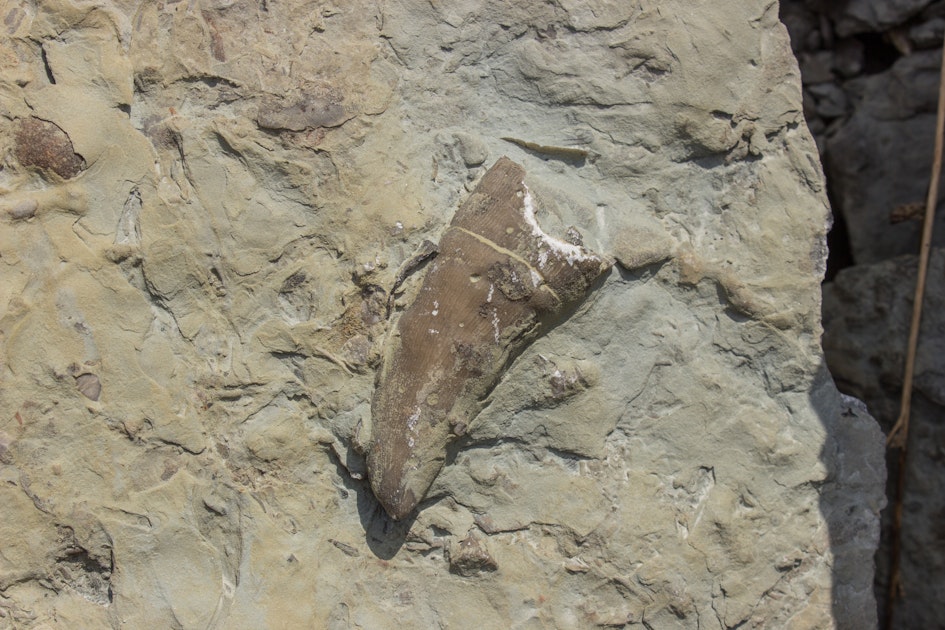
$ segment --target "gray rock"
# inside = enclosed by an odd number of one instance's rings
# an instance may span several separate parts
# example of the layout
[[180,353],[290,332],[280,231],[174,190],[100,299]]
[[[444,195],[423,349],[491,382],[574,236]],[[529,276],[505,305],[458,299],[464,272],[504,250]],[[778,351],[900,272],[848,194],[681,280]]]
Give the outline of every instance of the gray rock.
[[802,78],[804,84],[816,84],[828,82],[834,79],[833,68],[834,70],[834,55],[832,51],[822,50],[811,53],[802,53],[798,57]]
[[780,3],[780,18],[789,32],[792,48],[796,55],[804,51],[812,51],[822,48],[822,39],[820,35],[820,19],[804,2],[787,1]]
[[[938,480],[942,477],[942,444],[945,439],[941,421],[945,399],[945,297],[939,284],[932,280],[927,289],[917,355],[903,515],[901,569],[903,596],[894,606],[893,628],[935,627],[945,613],[937,588],[945,569],[945,557],[940,546],[940,521],[945,505]],[[865,401],[887,432],[898,417],[904,359],[907,347],[917,263],[915,256],[905,256],[871,265],[858,265],[841,272],[824,290],[824,346],[829,366],[840,387]],[[884,516],[884,539],[878,557],[877,596],[882,606],[885,602],[889,576],[889,533],[892,517],[889,509]],[[935,248],[930,263],[929,278],[941,278],[945,271],[945,251]],[[887,495],[895,498],[899,451],[891,450],[888,460],[891,471]]]
[[846,78],[851,78],[860,75],[864,69],[865,57],[865,47],[863,43],[857,39],[853,38],[848,38],[838,41],[834,53],[834,68],[841,77]]
[[914,25],[909,28],[909,39],[916,48],[934,48],[939,46],[945,33],[945,18],[941,17],[935,17]]
[[[832,373],[844,390],[864,400],[887,430],[897,416],[904,360],[911,317],[917,264],[916,256],[903,256],[872,265],[857,266],[843,271],[824,289],[824,346]],[[937,404],[945,404],[939,385],[945,373],[941,359],[945,354],[945,339],[941,334],[945,326],[942,315],[945,311],[945,300],[933,280],[927,286],[916,366],[916,388]],[[945,271],[945,254],[936,247],[930,260],[929,279],[940,277],[939,272]]]
[[[874,624],[870,557],[882,495],[875,424],[842,400],[824,369],[820,341],[820,293],[828,213],[820,165],[801,114],[800,76],[775,5],[768,2],[421,2],[249,2],[121,4],[54,0],[6,13],[1,99],[7,121],[34,116],[60,128],[88,167],[72,179],[45,178],[14,160],[5,167],[0,310],[0,470],[4,509],[0,515],[0,614],[24,627],[619,627],[863,628]],[[513,360],[411,520],[386,520],[370,492],[362,455],[378,358],[391,324],[419,289],[423,265],[399,280],[425,241],[434,241],[484,169],[505,154],[524,165],[541,226],[622,260],[583,305]]]
[[[826,445],[826,449],[836,449],[836,482],[823,494],[821,505],[831,525],[831,539],[836,555],[835,575],[853,594],[836,603],[835,612],[840,627],[867,628],[875,626],[877,616],[875,608],[859,606],[857,602],[867,600],[875,586],[872,571],[862,571],[863,566],[871,566],[880,537],[880,525],[875,514],[886,505],[886,497],[882,488],[887,476],[882,460],[884,451],[884,435],[862,401],[844,394],[841,398],[841,418],[835,427],[834,440]],[[876,596],[880,602],[886,594],[877,589]]]
[[[834,210],[842,214],[848,226],[853,257],[857,263],[871,263],[918,250],[921,225],[916,220],[891,225],[890,216],[897,207],[904,204],[924,201],[931,169],[934,135],[935,102],[938,86],[940,51],[924,51],[901,58],[888,71],[854,80],[853,91],[861,94],[854,102],[852,116],[827,140],[824,160],[826,173],[831,182],[835,202]],[[935,222],[940,229],[945,220],[941,213]],[[941,242],[943,231],[937,228],[937,244]]]
[[816,115],[826,119],[838,118],[846,113],[848,108],[848,103],[846,95],[840,87],[833,83],[822,83],[820,84],[811,85],[804,88],[812,95],[814,102],[814,108]]
[[842,3],[836,3],[829,0],[815,2],[833,19],[837,32],[841,37],[866,32],[882,32],[907,22],[911,18],[919,14],[930,4],[929,0],[852,0]]

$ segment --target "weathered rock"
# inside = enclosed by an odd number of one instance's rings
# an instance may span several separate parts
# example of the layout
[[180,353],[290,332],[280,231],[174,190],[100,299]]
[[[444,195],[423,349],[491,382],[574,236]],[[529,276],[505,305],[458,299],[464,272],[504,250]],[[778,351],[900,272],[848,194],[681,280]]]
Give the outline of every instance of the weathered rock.
[[[859,94],[852,115],[826,143],[825,168],[836,201],[835,208],[846,220],[853,257],[857,263],[870,263],[918,251],[921,223],[913,221],[891,224],[890,217],[896,207],[906,203],[923,201],[927,190],[934,142],[935,104],[938,86],[941,51],[923,51],[901,58],[888,71],[855,80],[855,92]],[[936,243],[942,243],[945,217],[938,216]]]
[[[856,266],[842,272],[834,282],[824,285],[824,346],[832,373],[843,389],[865,401],[887,430],[897,416],[915,283],[917,260],[915,256],[903,256],[872,265]],[[945,405],[945,391],[941,388],[945,369],[941,359],[945,356],[945,339],[941,333],[945,327],[945,299],[935,283],[930,281],[925,299],[916,366],[916,389],[936,404]],[[929,278],[941,277],[939,273],[945,271],[945,253],[936,247],[930,260]]]
[[336,127],[351,119],[353,115],[348,113],[343,104],[343,95],[328,87],[310,85],[303,88],[305,95],[292,104],[281,106],[273,102],[268,102],[261,107],[257,115],[257,123],[264,129],[299,131],[321,127]]
[[[841,389],[863,398],[887,432],[897,417],[915,264],[931,166],[945,7],[941,2],[813,2],[786,0],[780,8],[800,57],[805,90],[805,115],[824,157],[828,184],[838,218],[830,242],[832,262],[827,277],[854,263],[865,263],[843,272],[824,288],[827,362]],[[924,441],[936,439],[933,418],[940,414],[941,369],[929,370],[928,358],[940,355],[938,326],[926,321],[920,353],[920,369],[914,411],[915,432],[923,442],[913,448],[906,477],[905,514],[903,525],[905,598],[899,602],[891,628],[910,628],[939,624],[941,598],[929,585],[943,581],[943,562],[938,552],[940,499],[926,485],[926,479],[942,478],[940,468],[931,462]],[[890,511],[883,515],[883,547],[878,554],[877,593],[883,618],[888,594]],[[942,307],[933,281],[925,317],[935,322]],[[892,473],[888,486],[891,499],[896,496],[899,451],[892,451],[888,464]],[[938,224],[936,242],[941,244],[941,228]],[[835,77],[826,79],[827,68]]]
[[[893,628],[934,627],[945,614],[937,587],[945,570],[945,554],[942,550],[940,520],[945,508],[939,482],[945,473],[941,453],[945,432],[941,423],[945,398],[945,294],[935,281],[928,283],[918,347],[910,429],[909,455],[905,481],[908,494],[904,503],[901,564],[902,596],[895,605]],[[865,401],[887,432],[898,417],[904,359],[907,347],[917,264],[916,256],[904,256],[872,265],[858,265],[841,272],[824,290],[824,346],[829,366],[840,387]],[[892,513],[884,514],[884,542],[878,554],[877,597],[883,607],[889,580],[889,536]],[[929,278],[941,278],[945,272],[945,250],[935,249],[930,261]],[[890,471],[897,471],[899,452],[893,449],[889,456]],[[888,495],[895,498],[898,475],[890,474]]]
[[809,86],[804,90],[812,96],[816,115],[824,119],[830,119],[837,118],[847,113],[848,107],[847,97],[841,88],[832,83],[823,83]]
[[[5,163],[0,296],[0,470],[5,509],[0,517],[0,611],[17,626],[109,627],[592,627],[596,626],[822,628],[871,626],[873,599],[865,588],[881,472],[873,423],[842,400],[823,368],[819,320],[827,210],[821,171],[801,114],[800,80],[776,6],[765,2],[385,2],[298,2],[127,3],[50,0],[8,9],[0,49],[4,138],[15,139],[14,121],[34,116],[61,128],[89,168],[68,181],[43,177],[14,158]],[[416,517],[392,523],[370,493],[358,429],[369,421],[383,330],[419,293],[426,241],[435,242],[485,169],[505,154],[525,168],[543,229],[624,261],[572,315],[521,352],[454,445]]]
[[838,34],[842,36],[866,32],[883,32],[906,22],[923,11],[931,3],[926,0],[852,0],[842,3],[820,0],[810,3],[818,6],[833,19]]
[[917,48],[935,48],[939,46],[945,33],[945,17],[937,16],[913,25],[910,27],[908,33],[911,44]]

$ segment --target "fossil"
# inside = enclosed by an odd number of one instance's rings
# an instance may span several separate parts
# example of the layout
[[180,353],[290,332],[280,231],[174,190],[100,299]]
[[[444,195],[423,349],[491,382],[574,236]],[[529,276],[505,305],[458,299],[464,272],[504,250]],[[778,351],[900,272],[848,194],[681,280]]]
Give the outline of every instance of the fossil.
[[548,145],[544,145],[512,137],[502,137],[501,139],[507,142],[514,144],[531,153],[543,159],[554,159],[573,164],[579,166],[583,165],[590,154],[587,150],[573,147],[567,147]]
[[84,159],[74,151],[72,140],[64,130],[54,123],[34,117],[17,120],[14,140],[13,153],[22,165],[37,168],[44,173],[52,172],[64,179],[70,179],[78,175],[86,166]]
[[83,373],[74,377],[76,382],[76,387],[81,394],[92,401],[98,401],[101,394],[102,387],[100,380],[97,375],[89,373]]
[[417,297],[402,313],[387,341],[372,403],[372,425],[367,457],[368,474],[375,495],[393,520],[409,515],[423,498],[445,462],[448,442],[463,434],[508,365],[536,336],[572,311],[613,263],[581,246],[548,236],[536,222],[534,199],[524,181],[525,169],[504,156],[490,168],[456,213],[437,246],[439,254],[430,264]]

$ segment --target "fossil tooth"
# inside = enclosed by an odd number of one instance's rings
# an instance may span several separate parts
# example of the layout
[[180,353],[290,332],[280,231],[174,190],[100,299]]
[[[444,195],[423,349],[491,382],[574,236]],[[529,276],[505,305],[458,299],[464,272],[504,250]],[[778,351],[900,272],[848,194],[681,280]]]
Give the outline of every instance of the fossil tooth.
[[372,434],[367,458],[368,472],[374,493],[391,517],[398,520],[410,514],[424,496],[445,462],[447,443],[465,430],[512,359],[546,328],[584,298],[596,279],[609,269],[612,262],[582,247],[546,235],[535,219],[535,202],[523,180],[525,169],[503,156],[489,170],[456,213],[438,245],[439,254],[430,265],[415,301],[402,313],[388,341],[372,401]]
[[78,391],[87,398],[93,401],[98,401],[101,393],[102,388],[100,380],[97,375],[90,373],[83,373],[74,377]]

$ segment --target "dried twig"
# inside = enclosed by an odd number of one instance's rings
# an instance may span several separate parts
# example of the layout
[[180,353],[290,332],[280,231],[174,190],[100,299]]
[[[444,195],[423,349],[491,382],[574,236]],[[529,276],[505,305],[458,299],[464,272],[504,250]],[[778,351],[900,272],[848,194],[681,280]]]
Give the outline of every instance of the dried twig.
[[[899,417],[887,437],[887,446],[905,448],[911,405],[915,362],[922,311],[922,305],[925,289],[937,200],[945,139],[945,81],[945,64],[939,80],[940,82],[933,166],[926,204],[919,258],[919,263],[904,375]],[[945,40],[943,40],[943,55],[945,55]]]
[[943,40],[943,54],[939,88],[933,164],[926,204],[919,258],[919,262],[905,367],[899,417],[887,437],[887,447],[900,449],[898,468],[897,494],[894,506],[894,520],[891,533],[892,539],[889,587],[886,605],[886,627],[890,629],[893,618],[894,603],[902,593],[900,567],[902,514],[905,486],[907,454],[907,444],[916,354],[931,244],[945,139],[945,40]]

